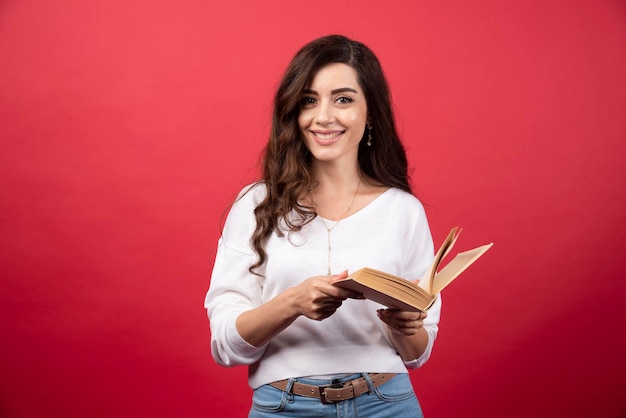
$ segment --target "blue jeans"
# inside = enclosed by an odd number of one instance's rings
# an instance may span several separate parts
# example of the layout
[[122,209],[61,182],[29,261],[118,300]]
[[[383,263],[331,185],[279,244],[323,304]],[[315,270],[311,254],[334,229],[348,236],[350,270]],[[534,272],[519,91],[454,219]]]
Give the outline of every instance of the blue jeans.
[[[397,375],[387,382],[375,388],[370,387],[370,392],[365,393],[358,397],[324,405],[319,399],[294,395],[268,385],[264,385],[254,390],[249,418],[275,417],[279,416],[290,417],[305,417],[309,418],[320,417],[340,418],[344,417],[407,418],[423,418],[423,414],[407,373]],[[325,380],[302,378],[290,379],[288,389],[292,386],[292,381],[319,386],[330,385],[332,380]],[[362,376],[362,374],[355,374],[342,377],[338,381],[343,382],[352,380]]]

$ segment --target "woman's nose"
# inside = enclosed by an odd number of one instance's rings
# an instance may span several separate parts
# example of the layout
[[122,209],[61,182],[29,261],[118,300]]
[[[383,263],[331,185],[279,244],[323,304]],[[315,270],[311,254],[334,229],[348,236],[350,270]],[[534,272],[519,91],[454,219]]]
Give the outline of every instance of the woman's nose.
[[317,111],[315,115],[315,122],[319,124],[328,124],[332,122],[334,117],[333,111],[331,103],[325,101],[321,101],[317,107]]

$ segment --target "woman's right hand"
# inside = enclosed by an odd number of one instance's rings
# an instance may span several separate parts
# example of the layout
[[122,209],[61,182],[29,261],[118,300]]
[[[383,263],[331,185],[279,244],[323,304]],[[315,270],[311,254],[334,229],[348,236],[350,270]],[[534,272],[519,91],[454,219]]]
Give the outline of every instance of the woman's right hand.
[[308,279],[291,289],[294,293],[294,302],[300,314],[314,320],[320,321],[329,317],[342,305],[343,301],[349,298],[362,298],[361,294],[335,286],[331,283],[348,277],[348,273],[345,271],[339,274],[327,276],[315,276]]
[[295,286],[286,290],[276,297],[258,307],[242,313],[237,317],[236,326],[239,333],[250,345],[259,347],[265,344],[287,327],[300,316],[304,316],[310,319],[320,321],[329,317],[340,307],[343,301],[349,298],[364,298],[358,293],[335,286],[331,283],[347,277],[347,271],[337,275],[312,277],[307,279]]

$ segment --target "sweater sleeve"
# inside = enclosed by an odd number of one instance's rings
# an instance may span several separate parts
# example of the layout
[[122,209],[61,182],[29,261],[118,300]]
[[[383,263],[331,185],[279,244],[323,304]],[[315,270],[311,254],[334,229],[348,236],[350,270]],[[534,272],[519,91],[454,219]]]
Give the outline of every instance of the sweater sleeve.
[[[418,202],[418,207],[407,217],[413,220],[413,227],[411,232],[410,243],[407,247],[405,257],[407,261],[406,278],[420,279],[425,275],[434,258],[434,246],[425,211],[422,204]],[[425,351],[419,358],[405,362],[406,368],[413,369],[420,367],[426,363],[431,355],[438,332],[438,325],[440,320],[442,301],[438,294],[436,300],[427,312],[427,316],[424,320],[423,324],[428,336],[428,342]]]
[[255,347],[244,340],[238,332],[235,324],[239,314],[261,305],[262,278],[249,272],[248,268],[256,261],[256,256],[250,244],[250,238],[255,225],[253,211],[259,196],[259,190],[263,187],[256,187],[241,195],[231,209],[224,226],[221,238],[219,240],[209,288],[204,303],[209,318],[211,331],[211,350],[213,357],[218,364],[225,366],[247,365],[255,362],[263,355],[264,347]]
[[438,332],[438,325],[440,318],[441,307],[442,303],[440,294],[437,298],[432,307],[427,312],[428,316],[423,320],[423,326],[428,335],[428,341],[427,346],[423,354],[419,358],[405,362],[405,366],[410,369],[419,368],[427,362],[431,355]]

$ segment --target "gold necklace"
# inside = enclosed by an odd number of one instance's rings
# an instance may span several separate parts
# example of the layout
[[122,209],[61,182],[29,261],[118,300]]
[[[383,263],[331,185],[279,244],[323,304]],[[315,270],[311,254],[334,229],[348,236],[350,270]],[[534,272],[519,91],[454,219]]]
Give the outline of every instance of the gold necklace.
[[327,275],[331,275],[331,249],[332,251],[331,242],[331,234],[332,230],[336,228],[339,223],[345,218],[352,208],[360,186],[361,182],[361,177],[359,174],[359,180],[353,196],[346,210],[342,215],[337,222],[336,222],[329,228],[325,220],[321,217],[319,217],[327,231],[327,237],[328,247],[327,245],[328,252],[328,256]]

